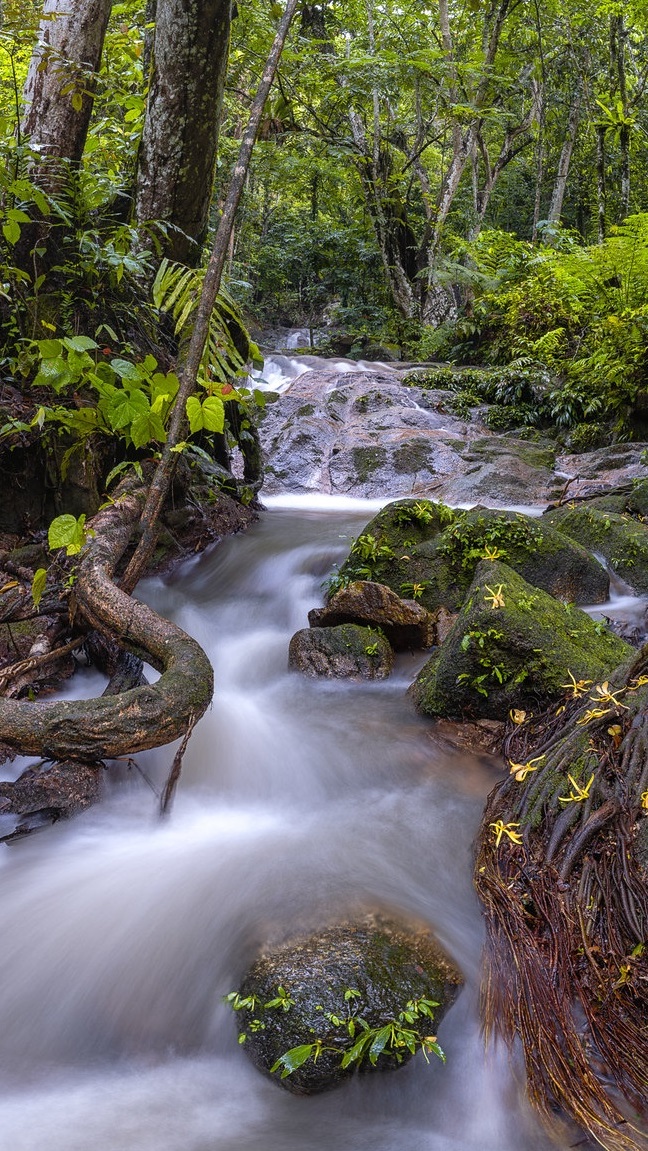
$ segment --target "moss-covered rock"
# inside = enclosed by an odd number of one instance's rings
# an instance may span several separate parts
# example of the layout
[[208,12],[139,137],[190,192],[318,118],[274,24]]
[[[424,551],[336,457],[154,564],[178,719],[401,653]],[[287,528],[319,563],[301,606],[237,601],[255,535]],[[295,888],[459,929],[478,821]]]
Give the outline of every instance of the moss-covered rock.
[[314,677],[368,679],[382,679],[388,676],[393,666],[393,651],[383,633],[379,630],[350,623],[332,627],[315,627],[298,631],[291,639],[289,647],[289,667]]
[[[398,1046],[388,1043],[373,1063],[368,1054],[343,1069],[342,1058],[362,1038],[364,1029],[359,1019],[376,1032],[395,1023],[429,1036],[456,996],[462,979],[429,936],[387,921],[375,922],[339,925],[308,937],[292,940],[263,954],[246,974],[234,1005],[240,1008],[244,1048],[258,1068],[288,1090],[297,1094],[310,1094],[330,1089],[358,1070],[388,1070],[408,1061],[413,1053],[406,1045]],[[315,1049],[291,1073],[280,1079],[281,1066],[273,1075],[270,1070],[285,1053],[321,1044],[315,1060]],[[399,1017],[422,999],[433,1001],[434,1022],[425,1012],[415,1014],[413,1023]]]
[[568,602],[597,603],[607,599],[609,584],[608,576],[600,563],[581,546],[546,522],[518,513],[478,507],[468,511],[457,511],[427,500],[401,500],[387,506],[366,527],[354,543],[349,557],[340,570],[340,581],[360,578],[385,584],[402,596],[415,598],[430,611],[442,606],[451,611],[458,610],[464,599],[478,563],[488,555],[503,560],[522,575],[525,580]]
[[408,650],[432,647],[435,641],[436,632],[433,614],[414,601],[402,599],[391,589],[383,585],[367,581],[355,581],[335,593],[324,608],[314,609],[309,613],[309,622],[312,628],[332,627],[345,623],[352,623],[381,629],[394,650]]
[[543,519],[570,538],[603,555],[614,571],[639,592],[648,592],[648,526],[634,519],[629,515],[606,510],[586,504],[556,508],[544,514]]
[[501,561],[480,561],[464,605],[443,646],[428,660],[411,689],[418,708],[429,715],[505,718],[511,708],[536,710],[561,694],[573,675],[575,680],[605,680],[616,666],[632,655],[634,650],[575,606],[566,606],[527,581]]

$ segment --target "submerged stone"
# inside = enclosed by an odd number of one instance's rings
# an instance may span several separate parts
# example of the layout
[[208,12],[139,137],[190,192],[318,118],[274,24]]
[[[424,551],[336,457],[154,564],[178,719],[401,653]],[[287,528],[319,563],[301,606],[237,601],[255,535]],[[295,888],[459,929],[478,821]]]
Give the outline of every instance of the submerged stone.
[[[413,1053],[406,1044],[387,1043],[375,1059],[369,1057],[369,1043],[365,1057],[341,1067],[345,1055],[361,1040],[367,1026],[379,1046],[378,1032],[394,1023],[396,1036],[404,1029],[414,1030],[421,1036],[431,1036],[457,994],[463,979],[427,933],[374,918],[367,922],[340,924],[315,934],[294,939],[266,951],[250,968],[237,994],[249,1004],[240,1011],[240,1032],[245,1035],[244,1048],[258,1069],[294,1094],[314,1094],[334,1087],[357,1071],[391,1070],[410,1060]],[[436,1004],[427,1012],[411,1006],[424,1000]],[[305,1055],[304,1061],[282,1079],[281,1072]],[[288,1058],[273,1073],[271,1069],[289,1052]],[[403,1013],[414,1017],[409,1023]]]
[[504,719],[512,708],[536,711],[564,693],[572,678],[597,682],[606,679],[615,667],[634,654],[631,647],[573,605],[565,605],[526,581],[502,561],[480,561],[464,605],[443,646],[426,663],[411,688],[418,709],[432,716]]
[[368,679],[383,679],[389,675],[393,666],[393,652],[385,636],[378,630],[349,623],[333,627],[317,627],[299,630],[292,638],[289,647],[289,667],[313,677]]

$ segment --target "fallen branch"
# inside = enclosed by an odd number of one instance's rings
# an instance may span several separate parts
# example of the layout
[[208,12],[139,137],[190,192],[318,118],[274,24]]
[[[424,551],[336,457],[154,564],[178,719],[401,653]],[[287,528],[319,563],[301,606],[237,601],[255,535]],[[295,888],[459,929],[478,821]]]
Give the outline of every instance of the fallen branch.
[[113,581],[115,568],[124,553],[141,512],[146,493],[134,477],[121,485],[114,503],[96,514],[90,525],[94,533],[81,556],[75,592],[79,611],[91,626],[115,636],[123,646],[141,656],[163,673],[155,685],[144,684],[116,695],[87,700],[36,701],[0,699],[0,742],[17,751],[55,760],[71,759],[92,762],[134,754],[138,751],[166,744],[184,736],[190,723],[201,716],[211,701],[214,675],[208,659],[199,644],[179,628],[120,590]]

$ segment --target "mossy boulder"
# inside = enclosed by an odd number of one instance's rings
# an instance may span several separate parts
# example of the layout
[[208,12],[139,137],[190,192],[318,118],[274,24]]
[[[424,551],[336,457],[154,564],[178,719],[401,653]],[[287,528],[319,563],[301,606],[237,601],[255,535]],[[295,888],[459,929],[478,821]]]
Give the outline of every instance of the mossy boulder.
[[394,650],[411,650],[431,647],[434,643],[436,634],[434,616],[414,600],[403,600],[391,589],[383,585],[367,581],[355,581],[334,594],[324,608],[313,609],[309,614],[310,627],[331,627],[346,623],[355,623],[380,629],[384,634]]
[[587,504],[557,508],[545,513],[543,519],[568,537],[601,554],[615,571],[638,592],[648,592],[648,526],[627,515]]
[[384,679],[390,674],[394,658],[392,648],[382,632],[372,628],[349,623],[333,627],[315,627],[298,631],[291,639],[289,647],[289,667],[312,677],[367,679]]
[[615,667],[633,654],[632,648],[573,605],[565,605],[529,583],[502,561],[480,561],[464,605],[443,646],[426,663],[411,688],[417,707],[428,715],[449,717],[460,716],[505,719],[511,708],[537,710],[562,694],[571,677],[594,681],[605,680]]
[[518,513],[478,507],[468,511],[458,511],[427,500],[402,500],[386,506],[365,528],[354,543],[350,555],[340,569],[340,581],[358,578],[383,583],[401,595],[415,598],[431,612],[441,606],[451,611],[459,610],[480,560],[490,555],[503,560],[529,582],[566,601],[578,603],[598,603],[607,600],[609,579],[603,567],[586,549],[557,530],[548,522]]
[[[374,1061],[367,1055],[343,1068],[342,1060],[364,1034],[363,1023],[376,1031],[396,1023],[426,1036],[435,1031],[441,1018],[456,996],[463,980],[428,934],[382,920],[363,923],[338,925],[268,950],[250,968],[242,983],[235,1006],[245,1000],[248,1004],[240,1009],[240,1032],[245,1035],[244,1049],[257,1067],[281,1086],[295,1094],[314,1094],[333,1088],[359,1069],[369,1071],[394,1069],[409,1060],[413,1053],[407,1045],[387,1044]],[[315,1060],[315,1050],[289,1074],[279,1077],[283,1066],[272,1074],[271,1069],[286,1053],[318,1043],[322,1046]],[[412,1012],[411,1004],[423,999],[433,1002],[433,1019],[423,1012],[411,1023],[401,1018],[401,1013]]]

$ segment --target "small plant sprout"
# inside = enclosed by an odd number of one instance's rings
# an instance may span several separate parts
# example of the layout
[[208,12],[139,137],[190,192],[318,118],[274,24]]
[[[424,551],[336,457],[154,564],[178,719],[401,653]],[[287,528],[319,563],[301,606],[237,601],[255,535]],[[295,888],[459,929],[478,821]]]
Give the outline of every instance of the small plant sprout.
[[519,822],[514,822],[506,824],[501,819],[489,824],[489,826],[493,831],[495,838],[495,847],[498,848],[504,835],[515,844],[520,844],[523,842],[522,837],[515,829],[521,826]]
[[522,764],[509,761],[510,769],[510,774],[514,776],[517,781],[522,782],[526,779],[528,775],[538,770],[538,766],[546,759],[544,754]]
[[559,797],[559,801],[563,803],[579,803],[589,798],[590,789],[594,779],[594,772],[590,777],[587,783],[584,787],[580,786],[570,773],[568,773],[568,779],[572,785],[572,789],[569,795],[564,797]]
[[485,546],[483,552],[483,558],[490,561],[495,561],[502,558],[504,554],[500,549],[495,546]]
[[494,589],[485,584],[486,590],[489,594],[485,597],[486,602],[491,601],[491,606],[493,610],[505,607],[505,600],[503,594],[503,590],[506,585],[502,583]]

